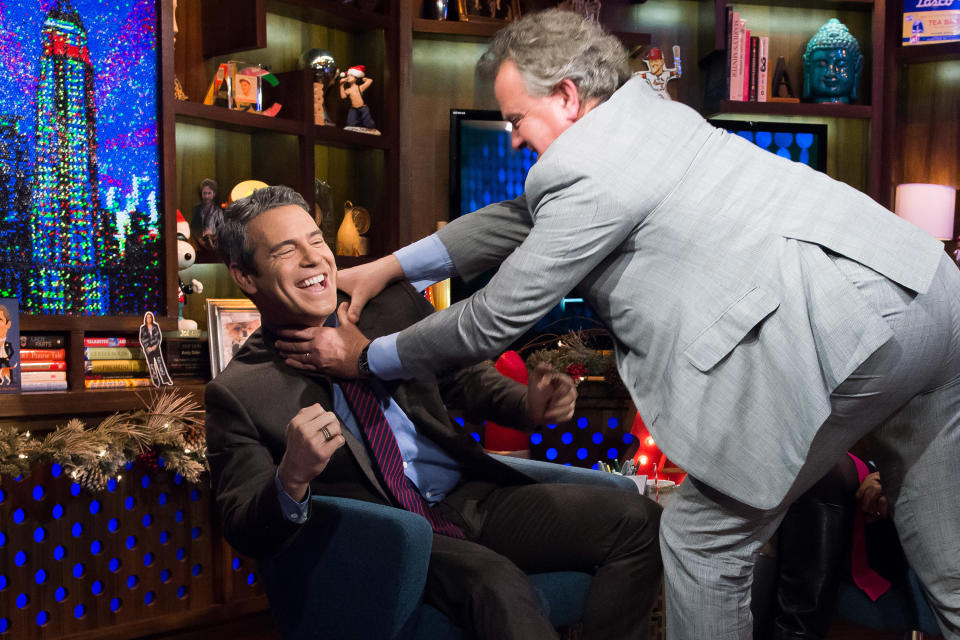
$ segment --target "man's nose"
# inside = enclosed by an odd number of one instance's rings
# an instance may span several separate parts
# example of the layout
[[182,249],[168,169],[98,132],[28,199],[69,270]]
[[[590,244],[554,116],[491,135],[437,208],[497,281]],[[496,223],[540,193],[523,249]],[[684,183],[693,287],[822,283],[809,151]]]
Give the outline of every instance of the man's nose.
[[519,134],[515,128],[511,130],[511,145],[513,149],[518,150],[522,149],[525,143],[523,139]]

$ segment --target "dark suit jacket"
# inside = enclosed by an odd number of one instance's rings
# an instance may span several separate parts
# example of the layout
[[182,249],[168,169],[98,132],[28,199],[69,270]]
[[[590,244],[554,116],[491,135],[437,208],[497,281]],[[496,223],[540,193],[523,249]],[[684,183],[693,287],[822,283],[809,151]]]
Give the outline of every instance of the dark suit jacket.
[[[271,555],[287,544],[301,527],[282,515],[274,479],[275,471],[285,452],[285,427],[301,408],[317,403],[329,410],[333,409],[331,380],[319,374],[307,375],[284,365],[273,347],[274,338],[262,329],[253,334],[220,375],[207,385],[205,398],[208,453],[216,502],[226,539],[239,551],[258,558]],[[487,363],[452,374],[440,382],[414,380],[396,384],[391,395],[421,432],[463,465],[464,480],[483,480],[500,485],[528,483],[532,480],[487,456],[478,443],[464,430],[453,427],[444,404],[461,406],[468,415],[488,418],[501,423],[526,428],[524,408],[525,387],[503,376]],[[338,496],[391,505],[391,501],[373,470],[365,445],[343,427],[346,445],[338,449],[323,472],[311,484],[312,494]],[[407,283],[390,286],[368,303],[357,326],[371,339],[407,327],[431,312],[433,308]]]

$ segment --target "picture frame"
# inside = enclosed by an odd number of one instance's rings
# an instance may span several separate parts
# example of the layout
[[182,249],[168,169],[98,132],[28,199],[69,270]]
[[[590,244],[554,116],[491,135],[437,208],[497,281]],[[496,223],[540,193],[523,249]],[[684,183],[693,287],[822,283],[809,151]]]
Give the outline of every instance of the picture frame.
[[211,372],[214,378],[224,369],[249,336],[260,327],[260,313],[252,301],[245,299],[206,299]]
[[457,0],[458,15],[460,21],[505,23],[519,18],[521,14],[519,0]]

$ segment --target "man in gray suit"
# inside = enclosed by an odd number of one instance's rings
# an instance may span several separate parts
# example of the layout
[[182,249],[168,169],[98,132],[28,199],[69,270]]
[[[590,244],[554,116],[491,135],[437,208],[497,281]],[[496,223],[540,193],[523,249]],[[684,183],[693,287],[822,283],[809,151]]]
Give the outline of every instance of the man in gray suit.
[[433,280],[455,273],[468,279],[496,265],[497,275],[475,296],[396,334],[370,342],[353,326],[290,333],[276,344],[293,364],[319,349],[327,356],[307,365],[349,376],[370,370],[384,378],[418,377],[495,355],[576,287],[614,334],[619,371],[659,447],[691,475],[661,523],[666,578],[669,638],[744,638],[750,635],[749,591],[754,554],[776,528],[789,504],[827,471],[854,442],[871,433],[878,444],[877,461],[895,507],[895,521],[909,559],[927,589],[946,636],[960,639],[960,310],[960,274],[936,240],[848,186],[758,148],[711,125],[686,105],[658,99],[642,80],[631,79],[622,46],[598,26],[564,11],[528,15],[498,33],[478,66],[495,80],[493,88],[516,145],[528,145],[540,153],[519,200],[493,205],[452,222],[435,235],[393,255],[342,275],[341,283],[353,293],[353,312],[379,283],[402,277]]

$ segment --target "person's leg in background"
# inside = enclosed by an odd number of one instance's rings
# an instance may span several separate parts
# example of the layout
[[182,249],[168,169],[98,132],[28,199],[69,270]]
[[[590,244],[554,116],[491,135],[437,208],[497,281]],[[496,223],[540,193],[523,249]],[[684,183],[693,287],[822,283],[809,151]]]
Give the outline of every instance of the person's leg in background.
[[755,640],[821,640],[826,637],[833,611],[834,603],[841,573],[850,566],[846,560],[851,544],[852,524],[857,504],[855,496],[859,484],[856,469],[850,457],[845,454],[828,473],[790,506],[777,532],[777,554],[778,566],[773,607],[773,628],[761,635],[755,634]]

